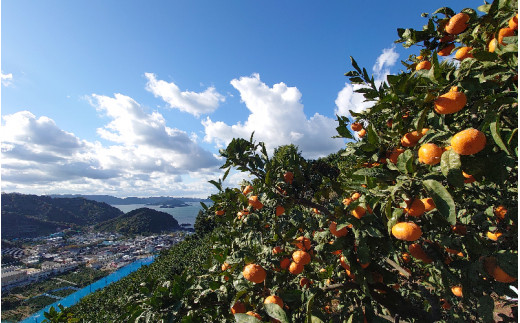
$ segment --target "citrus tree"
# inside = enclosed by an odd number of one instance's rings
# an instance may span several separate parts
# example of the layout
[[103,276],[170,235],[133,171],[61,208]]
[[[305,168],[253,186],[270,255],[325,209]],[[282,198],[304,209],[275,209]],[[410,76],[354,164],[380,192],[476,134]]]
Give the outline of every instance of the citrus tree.
[[[405,70],[380,84],[352,59],[354,70],[345,74],[352,84],[363,84],[359,91],[374,105],[360,113],[351,112],[354,120],[338,115],[338,137],[350,139],[345,150],[323,159],[305,160],[294,146],[279,147],[270,158],[263,143],[235,138],[221,154],[226,160],[224,178],[212,182],[220,191],[211,197],[214,204],[203,213],[219,228],[213,232],[209,274],[197,277],[184,306],[184,321],[219,321],[256,322],[270,320],[284,322],[382,322],[390,320],[467,322],[472,321],[492,321],[496,304],[507,304],[506,296],[517,297],[509,285],[517,286],[518,142],[518,66],[516,1],[498,1],[458,13],[444,7],[430,15],[424,14],[427,22],[422,30],[398,29],[399,41],[406,47],[416,46],[421,48],[403,62]],[[231,168],[250,174],[252,178],[240,187],[224,187],[223,183]],[[440,59],[454,53],[456,58]],[[506,322],[515,320],[503,315]]]

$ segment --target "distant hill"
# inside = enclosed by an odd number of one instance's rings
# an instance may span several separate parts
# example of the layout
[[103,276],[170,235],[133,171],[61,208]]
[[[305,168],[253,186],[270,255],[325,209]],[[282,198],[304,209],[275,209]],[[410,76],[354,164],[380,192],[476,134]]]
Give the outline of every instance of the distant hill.
[[52,197],[67,198],[73,198],[82,197],[91,200],[99,202],[103,202],[112,205],[122,205],[139,204],[158,205],[181,206],[185,206],[185,202],[196,202],[205,201],[204,199],[184,197],[177,198],[173,197],[167,197],[163,196],[159,197],[148,197],[144,198],[136,197],[132,197],[120,198],[108,195],[77,195],[66,194],[62,195],[51,195]]
[[1,229],[2,237],[10,239],[14,238],[33,237],[40,236],[55,232],[64,228],[97,224],[104,221],[120,216],[124,213],[118,209],[107,204],[81,198],[53,198],[49,196],[42,196],[13,193],[2,193],[1,198],[1,218],[2,224]]
[[139,208],[113,219],[106,221],[95,226],[95,229],[99,231],[116,232],[124,234],[153,234],[170,231],[182,230],[183,228],[179,225],[177,220],[173,218],[170,214],[163,212],[147,208]]

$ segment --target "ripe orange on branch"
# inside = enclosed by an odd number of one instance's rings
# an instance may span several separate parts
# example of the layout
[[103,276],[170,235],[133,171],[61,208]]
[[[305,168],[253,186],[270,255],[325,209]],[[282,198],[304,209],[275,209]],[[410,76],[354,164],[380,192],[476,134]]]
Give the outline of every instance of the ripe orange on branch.
[[437,53],[440,56],[449,56],[452,52],[455,47],[456,46],[452,43],[451,43],[439,50]]
[[494,257],[486,257],[484,260],[484,267],[487,273],[491,276],[497,281],[504,283],[511,283],[517,280],[517,278],[509,275],[501,268],[497,265],[497,259]]
[[243,194],[247,196],[247,195],[253,191],[253,187],[250,185],[248,185],[244,188],[243,193]]
[[468,14],[464,13],[459,13],[450,18],[450,19],[446,25],[445,28],[446,33],[454,35],[460,34],[461,33],[467,28],[470,17]]
[[263,208],[263,205],[258,198],[258,196],[251,196],[248,201],[249,205],[251,205],[254,209],[259,210]]
[[415,199],[411,204],[410,202],[406,209],[405,210],[410,216],[419,217],[425,212],[425,207],[423,202],[419,199]]
[[450,89],[450,91],[438,97],[434,102],[434,108],[437,113],[442,114],[450,114],[455,113],[461,110],[467,103],[467,99],[466,95],[462,92],[458,92],[458,87],[455,86]]
[[351,127],[352,130],[357,132],[361,130],[363,127],[361,123],[359,123],[355,122],[357,123],[353,123],[352,122]]
[[418,239],[422,236],[422,231],[420,227],[416,224],[412,222],[402,222],[395,224],[392,228],[392,234],[398,239],[408,241],[414,241]]
[[294,178],[294,174],[291,172],[289,171],[284,174],[284,181],[288,184],[292,184]]
[[337,223],[333,221],[333,222],[330,223],[329,228],[331,234],[337,237],[341,237],[347,235],[348,231],[347,227],[342,228],[341,230],[337,230]]
[[501,205],[500,205],[496,207],[494,211],[495,216],[499,219],[502,220],[504,219],[506,214],[507,214],[507,208],[505,206]]
[[454,151],[460,155],[472,155],[477,153],[484,149],[486,142],[486,136],[480,131],[476,129],[472,128],[467,129],[463,130],[453,136],[451,140],[451,146]]
[[284,304],[282,299],[278,296],[274,295],[269,295],[271,296],[266,297],[264,301],[264,304],[270,304],[270,303],[279,305],[282,309]]
[[431,68],[431,63],[428,61],[421,61],[423,62],[419,62],[416,66],[416,71],[423,70],[430,70]]
[[461,61],[467,58],[473,58],[473,56],[471,52],[473,49],[474,48],[465,46],[457,50],[455,57],[456,59]]
[[508,44],[504,42],[503,39],[505,37],[515,36],[515,30],[511,28],[507,27],[499,30],[498,39],[498,43],[499,43],[504,46]]
[[279,205],[279,206],[276,207],[275,212],[276,216],[279,216],[283,214],[284,212],[285,214],[285,209],[284,207]]
[[304,271],[304,265],[295,262],[291,262],[289,266],[289,272],[292,274],[297,275]]
[[516,30],[518,29],[518,14],[517,14],[511,18],[508,23],[509,27],[510,28]]
[[355,209],[351,211],[351,214],[358,219],[360,219],[366,214],[366,210],[362,206],[358,205]]
[[431,143],[427,143],[425,144],[424,144],[420,147],[418,152],[419,162],[421,162],[428,165],[435,165],[439,163],[440,163],[441,158],[443,151],[444,150],[435,144]]
[[263,268],[262,266],[255,264],[251,263],[253,264],[246,265],[243,270],[243,274],[244,278],[252,282],[257,283],[261,283],[265,280],[266,276],[266,272]]
[[302,236],[299,236],[294,243],[296,247],[300,249],[301,250],[307,251],[310,250],[311,246],[311,242],[310,239]]
[[462,287],[460,286],[453,286],[451,289],[452,293],[456,296],[458,297],[462,297],[463,295],[462,291]]
[[422,137],[423,135],[417,131],[413,131],[413,132],[406,133],[401,139],[401,145],[405,147],[414,147],[417,143]]
[[296,250],[298,251],[294,251],[292,255],[292,258],[294,262],[302,265],[307,265],[311,260],[310,254],[305,251],[301,250]]
[[409,246],[409,251],[412,256],[417,259],[429,264],[433,262],[433,260],[427,255],[423,249],[420,244],[414,243]]
[[244,304],[244,303],[237,301],[231,308],[231,310],[232,314],[241,313],[246,313],[246,308]]
[[432,198],[423,198],[425,199],[421,199],[425,207],[425,212],[431,211],[432,210],[436,208],[436,207]]

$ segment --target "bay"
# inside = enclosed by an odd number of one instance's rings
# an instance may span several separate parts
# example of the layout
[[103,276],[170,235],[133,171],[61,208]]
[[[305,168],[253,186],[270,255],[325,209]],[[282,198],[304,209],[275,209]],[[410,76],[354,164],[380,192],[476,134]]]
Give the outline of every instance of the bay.
[[[170,214],[174,218],[178,221],[179,225],[186,223],[190,224],[192,228],[196,218],[200,209],[202,211],[202,207],[199,202],[185,202],[189,206],[170,208],[162,208],[158,205],[135,204],[125,205],[111,205],[117,208],[126,213],[136,209],[145,207]],[[213,202],[205,202],[206,205],[210,206]]]

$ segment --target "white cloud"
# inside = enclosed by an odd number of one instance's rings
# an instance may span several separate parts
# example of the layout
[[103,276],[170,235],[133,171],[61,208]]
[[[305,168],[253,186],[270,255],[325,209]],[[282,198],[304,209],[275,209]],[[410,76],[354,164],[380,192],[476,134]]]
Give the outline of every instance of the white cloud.
[[13,77],[12,73],[6,74],[5,74],[2,72],[1,74],[0,72],[1,80],[2,85],[6,86],[6,87],[11,85],[12,83]]
[[208,87],[205,91],[200,93],[188,91],[181,92],[178,86],[174,82],[169,83],[162,80],[157,80],[155,74],[151,73],[145,73],[145,75],[148,80],[146,87],[147,90],[154,94],[155,97],[159,97],[167,103],[168,103],[171,108],[176,108],[182,111],[189,113],[198,117],[202,114],[208,114],[216,110],[221,102],[225,102],[225,97],[217,92],[214,87]]
[[[336,101],[335,99],[336,108],[335,113],[339,115],[350,116],[349,110],[358,113],[373,105],[373,102],[367,101],[366,103],[363,94],[354,91],[364,87],[363,85],[346,83],[344,87],[338,94]],[[394,66],[400,56],[395,50],[395,45],[389,48],[383,49],[382,54],[377,58],[373,68],[375,83],[377,86],[384,82],[390,73],[390,68]]]
[[91,95],[91,103],[111,120],[106,125],[98,130],[99,135],[113,143],[107,145],[83,140],[71,133],[60,129],[52,119],[43,116],[38,118],[27,110],[4,116],[1,129],[2,143],[2,191],[16,191],[40,194],[69,192],[74,193],[82,193],[144,196],[156,194],[165,195],[187,195],[205,197],[213,191],[211,184],[204,182],[183,182],[182,176],[186,175],[218,177],[220,161],[210,152],[200,147],[195,141],[194,136],[178,129],[168,127],[163,116],[157,112],[147,113],[142,106],[130,97],[120,94],[112,96]]
[[316,113],[315,115],[308,119],[303,110],[300,91],[295,87],[289,87],[283,83],[274,84],[271,88],[261,81],[258,73],[251,76],[232,80],[231,84],[240,94],[242,100],[250,112],[248,119],[243,124],[239,122],[233,125],[229,125],[221,121],[213,121],[208,117],[202,121],[205,131],[205,142],[214,142],[222,146],[230,142],[232,138],[239,137],[248,139],[254,130],[256,140],[265,142],[270,151],[281,145],[293,143],[299,147],[305,157],[310,158],[316,158],[336,151],[344,146],[344,141],[330,138],[337,134],[335,129],[337,125],[335,120]]

